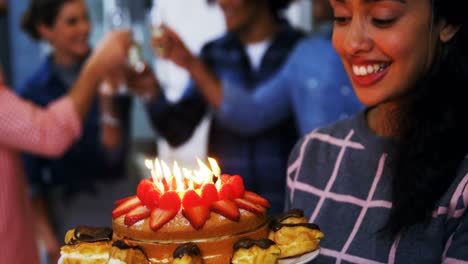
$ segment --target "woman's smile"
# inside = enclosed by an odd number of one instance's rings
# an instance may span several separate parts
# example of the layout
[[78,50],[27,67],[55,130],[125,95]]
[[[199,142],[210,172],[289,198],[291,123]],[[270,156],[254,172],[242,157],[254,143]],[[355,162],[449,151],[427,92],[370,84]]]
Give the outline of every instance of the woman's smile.
[[376,61],[368,60],[350,60],[349,63],[352,70],[351,73],[352,78],[355,83],[361,86],[369,86],[374,84],[378,82],[383,78],[384,78],[389,71],[391,63],[387,62]]

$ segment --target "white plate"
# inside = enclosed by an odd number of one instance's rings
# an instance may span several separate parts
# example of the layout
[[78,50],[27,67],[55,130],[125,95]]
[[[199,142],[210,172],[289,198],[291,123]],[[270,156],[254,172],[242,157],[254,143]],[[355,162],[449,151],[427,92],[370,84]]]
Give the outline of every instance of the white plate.
[[301,255],[297,257],[292,258],[282,259],[278,260],[278,264],[304,264],[314,259],[319,255],[320,249],[317,249],[317,250]]

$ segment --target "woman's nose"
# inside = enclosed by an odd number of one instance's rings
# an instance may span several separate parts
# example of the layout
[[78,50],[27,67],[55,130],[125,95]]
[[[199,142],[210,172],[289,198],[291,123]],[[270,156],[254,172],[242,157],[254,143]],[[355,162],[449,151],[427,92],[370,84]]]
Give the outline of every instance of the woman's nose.
[[353,18],[350,23],[347,31],[346,31],[343,45],[345,50],[348,55],[355,55],[361,53],[370,51],[373,47],[373,43],[366,25],[361,19],[357,18]]

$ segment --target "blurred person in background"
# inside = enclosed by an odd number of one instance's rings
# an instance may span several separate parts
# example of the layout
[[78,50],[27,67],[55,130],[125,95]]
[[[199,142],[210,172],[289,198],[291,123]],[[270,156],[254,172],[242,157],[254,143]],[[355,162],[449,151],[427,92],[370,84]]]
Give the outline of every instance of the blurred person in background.
[[[86,225],[103,226],[111,224],[109,216],[113,208],[112,201],[131,193],[131,188],[126,173],[126,156],[129,145],[129,115],[131,97],[116,93],[119,73],[113,72],[108,74],[100,85],[98,96],[94,97],[90,111],[84,120],[82,136],[61,156],[53,158],[25,152],[22,157],[26,174],[29,180],[41,238],[53,262],[59,255],[59,241],[62,241],[67,230],[81,224]],[[42,107],[68,93],[78,77],[86,60],[91,52],[89,41],[91,27],[85,0],[31,0],[28,8],[23,17],[22,28],[32,39],[46,41],[52,49],[37,70],[17,91],[20,96]]]
[[7,1],[5,0],[0,0],[0,15],[4,14],[5,12],[6,14],[7,6]]
[[[0,237],[0,251],[1,263],[30,264],[39,264],[36,243],[36,228],[42,228],[37,224],[43,220],[33,215],[30,198],[27,194],[27,185],[19,154],[22,151],[50,157],[59,157],[75,142],[81,137],[83,123],[91,106],[101,79],[105,75],[124,65],[130,44],[130,33],[121,31],[110,33],[99,43],[94,51],[84,63],[81,71],[74,85],[62,96],[50,102],[45,108],[34,104],[15,95],[2,81],[2,75],[0,70],[0,135]],[[56,240],[51,233],[51,240]]]
[[[151,10],[151,20],[153,26],[157,26],[163,23],[175,31],[184,42],[189,50],[194,54],[199,54],[204,44],[218,37],[225,32],[224,16],[219,6],[212,2],[217,1],[197,0],[153,0],[153,7]],[[209,127],[211,114],[208,112],[194,130],[191,137],[181,145],[175,146],[170,146],[164,137],[157,137],[157,154],[159,158],[168,162],[175,160],[189,168],[198,166],[194,157],[206,158],[207,144],[207,132]],[[177,101],[181,96],[190,80],[190,75],[185,69],[178,66],[171,61],[155,55],[153,64],[155,73],[167,99],[172,102]]]
[[[199,58],[190,53],[179,37],[168,27],[163,28],[164,34],[153,43],[157,49],[163,49],[163,56],[184,68],[190,73],[192,81],[185,91],[180,101],[174,104],[169,103],[166,97],[162,92],[154,75],[149,70],[146,75],[133,78],[135,82],[130,78],[130,85],[143,98],[154,128],[174,146],[184,143],[192,134],[194,129],[201,119],[211,108],[199,91],[206,82],[205,78],[212,78],[205,72],[211,72],[220,79],[236,84],[230,87],[241,87],[250,91],[260,83],[272,77],[286,60],[294,46],[303,38],[303,33],[291,27],[287,20],[283,19],[282,12],[291,2],[287,0],[217,0],[224,14],[227,33],[219,38],[204,45]],[[288,155],[294,141],[299,137],[291,116],[287,116],[280,122],[255,133],[243,133],[224,125],[215,115],[210,126],[208,141],[208,156],[216,157],[224,173],[238,174],[243,177],[246,188],[261,194],[272,203],[271,214],[282,212],[284,204],[284,173]]]
[[323,125],[351,116],[363,107],[353,92],[350,82],[339,57],[332,45],[331,40],[333,25],[333,11],[328,0],[311,0],[314,30],[309,37],[301,40],[292,52],[287,61],[278,73],[266,82],[262,82],[254,89],[248,89],[244,87],[229,87],[239,85],[227,79],[217,78],[208,71],[204,71],[205,79],[205,83],[197,87],[214,109],[216,117],[222,124],[239,133],[256,133],[274,125],[293,113],[301,135],[305,135],[312,130]]

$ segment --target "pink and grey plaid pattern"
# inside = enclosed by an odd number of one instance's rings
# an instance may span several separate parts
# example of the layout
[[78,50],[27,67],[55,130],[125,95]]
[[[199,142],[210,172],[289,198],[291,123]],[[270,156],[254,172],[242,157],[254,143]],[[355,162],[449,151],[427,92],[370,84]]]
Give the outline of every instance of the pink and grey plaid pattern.
[[37,108],[32,104],[19,98],[11,91],[0,83],[0,263],[23,264],[34,264],[38,263],[35,232],[35,219],[32,214],[28,197],[25,180],[17,152],[24,150],[46,155],[60,155],[74,140],[80,136],[81,125],[77,114],[69,99],[61,99],[46,109]]
[[406,233],[399,236],[394,240],[380,236],[377,232],[384,224],[391,206],[390,193],[391,172],[387,166],[391,161],[391,143],[387,140],[376,137],[365,126],[363,112],[358,115],[330,127],[311,132],[300,141],[291,153],[287,177],[287,208],[303,208],[310,222],[317,223],[325,234],[321,249],[321,255],[315,263],[468,263],[468,218],[467,214],[468,200],[468,158],[464,161],[456,181],[440,201],[439,206],[434,210],[433,219],[427,228],[420,226],[413,227]]

